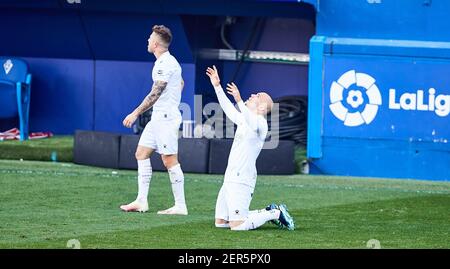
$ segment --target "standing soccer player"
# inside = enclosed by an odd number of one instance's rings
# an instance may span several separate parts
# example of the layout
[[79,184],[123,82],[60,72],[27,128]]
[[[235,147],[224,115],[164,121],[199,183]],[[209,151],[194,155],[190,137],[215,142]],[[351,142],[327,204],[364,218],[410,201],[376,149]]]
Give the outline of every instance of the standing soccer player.
[[216,204],[215,217],[215,226],[221,228],[231,228],[231,230],[250,230],[258,228],[268,221],[271,221],[281,228],[294,229],[294,221],[284,204],[278,205],[272,204],[264,209],[250,211],[249,208],[254,190],[257,176],[256,165],[256,160],[263,146],[268,130],[268,125],[264,116],[271,111],[273,104],[271,97],[267,93],[261,92],[253,95],[244,103],[237,87],[234,83],[227,84],[227,90],[234,98],[239,108],[240,112],[233,105],[226,96],[220,84],[220,80],[217,69],[214,65],[213,68],[207,68],[206,73],[208,75],[213,86],[220,104],[227,117],[237,125],[235,136],[229,157],[223,184],[219,192]]
[[162,160],[168,171],[175,203],[173,207],[162,211],[158,211],[158,214],[169,214],[188,215],[188,210],[185,202],[184,187],[184,176],[180,165],[177,158],[178,146],[178,132],[181,121],[181,114],[179,108],[181,97],[181,93],[184,83],[182,79],[182,72],[181,67],[177,60],[171,55],[168,49],[172,39],[172,35],[170,29],[162,25],[155,25],[152,29],[152,33],[148,41],[148,52],[154,54],[156,59],[152,72],[153,85],[150,94],[146,96],[140,105],[130,114],[123,121],[123,126],[130,128],[139,116],[153,106],[153,110],[151,120],[144,129],[139,141],[135,156],[138,163],[138,194],[136,200],[129,204],[120,206],[122,210],[127,212],[132,211],[145,212],[149,210],[148,201],[148,195],[152,172],[152,168],[150,160],[151,154],[155,151],[161,154]]

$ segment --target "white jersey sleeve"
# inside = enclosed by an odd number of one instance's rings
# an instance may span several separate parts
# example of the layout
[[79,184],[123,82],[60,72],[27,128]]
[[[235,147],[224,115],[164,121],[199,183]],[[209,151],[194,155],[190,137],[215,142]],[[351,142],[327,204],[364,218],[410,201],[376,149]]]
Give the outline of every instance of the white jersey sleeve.
[[234,123],[238,125],[239,125],[239,120],[241,116],[237,109],[234,106],[225,94],[223,90],[222,86],[218,85],[220,86],[214,87],[214,88],[220,105],[228,118]]
[[256,132],[260,138],[264,140],[267,134],[268,129],[267,124],[267,122],[261,118],[263,116],[259,116],[255,113],[251,112],[241,99],[240,103],[238,101],[238,106],[248,127],[254,132]]
[[153,80],[154,82],[158,81],[169,82],[169,80],[171,76],[174,72],[175,70],[172,65],[168,64],[168,62],[164,63],[162,63],[158,65],[157,64],[156,71],[153,75]]

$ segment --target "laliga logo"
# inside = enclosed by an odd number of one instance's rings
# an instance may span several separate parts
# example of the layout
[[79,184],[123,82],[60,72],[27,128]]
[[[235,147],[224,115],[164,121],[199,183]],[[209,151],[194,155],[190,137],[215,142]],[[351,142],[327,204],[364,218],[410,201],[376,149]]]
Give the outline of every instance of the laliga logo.
[[[333,81],[330,91],[330,97],[331,103],[329,106],[333,114],[347,126],[352,127],[359,126],[363,124],[370,124],[374,119],[378,110],[378,106],[382,105],[382,100],[380,92],[375,83],[375,79],[368,75],[363,73],[356,73],[354,69],[343,74],[337,81]],[[368,99],[362,111],[360,111],[365,99]],[[345,97],[344,99],[344,90],[349,93]],[[344,102],[350,106],[345,106],[343,102]]]
[[[333,81],[330,90],[330,99],[331,103],[329,106],[331,111],[339,120],[343,121],[345,126],[353,127],[371,123],[374,119],[382,102],[380,91],[375,83],[375,79],[368,75],[363,73],[356,73],[354,69],[343,74],[337,81]],[[419,90],[415,93],[405,92],[398,97],[396,89],[389,88],[389,96],[388,109],[393,110],[416,111],[426,111],[433,112],[440,117],[447,117],[450,113],[450,95],[440,94],[436,94],[436,90],[433,88],[428,89],[428,99],[423,90]]]
[[428,90],[428,98],[424,97],[424,90],[418,90],[417,93],[403,93],[400,97],[398,103],[396,101],[396,89],[389,89],[389,109],[394,110],[406,110],[429,111],[434,111],[436,115],[441,117],[445,117],[449,115],[450,111],[450,95],[443,95],[445,94],[436,95],[436,91],[433,87]]

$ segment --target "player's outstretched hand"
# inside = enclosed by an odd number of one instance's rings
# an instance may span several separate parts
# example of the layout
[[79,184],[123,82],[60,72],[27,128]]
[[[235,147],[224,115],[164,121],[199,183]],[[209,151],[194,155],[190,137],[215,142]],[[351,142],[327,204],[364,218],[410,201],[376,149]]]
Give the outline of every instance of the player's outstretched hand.
[[123,121],[123,125],[128,128],[132,128],[131,127],[136,120],[137,119],[137,115],[133,114],[135,113],[130,113],[132,114],[127,115],[125,119]]
[[234,97],[234,98],[236,102],[240,102],[242,100],[240,94],[238,87],[232,82],[227,84],[227,92]]
[[214,87],[216,87],[220,85],[220,80],[217,69],[214,64],[213,67],[214,68],[208,67],[205,73],[209,76],[211,83]]

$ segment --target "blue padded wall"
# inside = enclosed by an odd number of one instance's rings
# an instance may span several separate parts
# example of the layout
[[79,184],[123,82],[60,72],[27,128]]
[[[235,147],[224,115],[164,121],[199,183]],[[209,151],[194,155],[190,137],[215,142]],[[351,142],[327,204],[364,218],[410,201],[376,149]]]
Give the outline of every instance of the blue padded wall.
[[29,64],[33,76],[31,96],[30,115],[30,131],[50,131],[56,134],[70,134],[76,129],[84,129],[91,130],[94,126],[93,116],[94,84],[94,65],[92,60],[59,59],[43,58],[32,58],[26,57],[25,59]]
[[122,119],[136,107],[138,106],[143,99],[148,93],[151,86],[151,69],[154,65],[150,62],[138,62],[110,61],[98,60],[96,63],[96,79],[95,102],[95,130],[100,131],[116,131],[126,133],[131,130],[122,126]]

